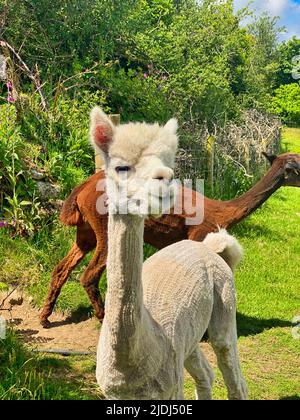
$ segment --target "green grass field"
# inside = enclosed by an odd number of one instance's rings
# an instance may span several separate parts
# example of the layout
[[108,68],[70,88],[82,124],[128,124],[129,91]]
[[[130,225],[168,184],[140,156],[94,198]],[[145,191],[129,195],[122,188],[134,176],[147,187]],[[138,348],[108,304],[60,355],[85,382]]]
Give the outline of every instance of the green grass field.
[[[300,315],[300,266],[299,262],[300,244],[299,238],[300,228],[300,191],[294,188],[286,188],[279,191],[258,211],[246,221],[232,231],[245,247],[245,258],[236,275],[238,298],[238,320],[239,346],[242,365],[249,387],[250,398],[262,400],[275,399],[300,399],[300,341],[293,338],[291,321],[296,315]],[[89,357],[80,358],[74,357],[69,358],[36,356],[25,350],[11,334],[6,342],[0,340],[0,399],[91,399],[99,397],[94,379],[95,361]],[[25,285],[34,297],[36,303],[40,304],[45,295],[54,261],[58,261],[63,256],[71,242],[73,233],[58,227],[54,233],[51,243],[45,241],[41,233],[40,243],[30,243],[22,239],[9,239],[5,232],[0,232],[0,280],[8,283],[18,281]],[[78,284],[79,268],[65,287],[59,302],[59,309],[69,309],[79,306],[90,307],[82,287]],[[285,129],[283,137],[283,149],[300,153],[300,129]],[[216,399],[226,398],[226,392],[221,376],[216,368],[216,381],[214,395]],[[194,386],[192,381],[187,375],[185,389],[187,398],[194,399]],[[212,363],[216,367],[215,359],[208,345],[203,344]]]
[[94,360],[71,357],[67,359],[62,357],[52,357],[38,356],[28,351],[15,335],[11,331],[5,341],[0,340],[0,400],[86,400],[97,399],[101,396],[94,379],[95,365]]

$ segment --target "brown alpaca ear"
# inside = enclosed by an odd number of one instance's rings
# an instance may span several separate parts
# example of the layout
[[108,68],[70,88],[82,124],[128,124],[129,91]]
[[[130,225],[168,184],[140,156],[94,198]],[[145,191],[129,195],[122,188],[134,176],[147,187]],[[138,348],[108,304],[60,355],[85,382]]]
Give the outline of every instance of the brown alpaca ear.
[[90,135],[93,146],[99,149],[106,154],[108,153],[109,147],[113,140],[114,132],[115,132],[115,128],[113,124],[109,118],[99,107],[94,107],[91,113]]
[[262,153],[269,162],[272,165],[277,158],[277,156],[275,155],[270,155],[264,152]]

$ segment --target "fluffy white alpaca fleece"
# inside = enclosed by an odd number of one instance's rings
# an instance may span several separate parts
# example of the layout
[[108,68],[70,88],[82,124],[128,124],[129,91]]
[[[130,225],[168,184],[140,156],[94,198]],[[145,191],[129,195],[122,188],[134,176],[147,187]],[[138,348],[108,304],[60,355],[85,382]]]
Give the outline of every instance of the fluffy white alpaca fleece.
[[[91,112],[91,129],[90,129],[92,144],[97,151],[101,152],[106,163],[106,175],[109,209],[111,213],[150,215],[157,216],[167,211],[173,206],[177,190],[176,182],[171,183],[174,174],[173,170],[178,142],[177,130],[178,124],[176,119],[172,119],[165,125],[141,123],[130,123],[119,126],[115,126],[101,109],[97,107]],[[125,167],[130,169],[122,173],[118,173],[117,167]]]
[[159,157],[167,167],[173,168],[175,163],[175,155],[171,150],[177,149],[178,145],[178,138],[177,134],[178,124],[177,120],[173,118],[163,127],[158,124],[139,123],[133,123],[123,124],[119,126],[115,126],[103,111],[99,107],[95,107],[91,113],[91,125],[90,129],[91,137],[91,143],[97,152],[103,153],[95,141],[94,136],[96,126],[103,125],[104,120],[106,124],[108,124],[111,130],[113,141],[109,149],[109,157],[118,157],[125,160],[130,165],[136,165],[139,161],[142,155],[145,157]]
[[228,234],[228,232],[224,229],[220,229],[219,233],[209,233],[203,242],[207,247],[221,256],[226,262],[233,271],[234,271],[236,267],[240,262],[243,257],[244,252],[242,247],[236,239],[236,238]]

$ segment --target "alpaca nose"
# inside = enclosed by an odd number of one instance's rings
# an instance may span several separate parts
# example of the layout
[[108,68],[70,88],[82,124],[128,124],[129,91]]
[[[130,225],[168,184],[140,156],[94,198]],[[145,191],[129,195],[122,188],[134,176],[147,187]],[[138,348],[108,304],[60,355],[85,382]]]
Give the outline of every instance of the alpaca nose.
[[174,178],[174,173],[172,169],[168,168],[159,168],[155,170],[153,174],[153,179],[161,181],[166,181],[171,182]]

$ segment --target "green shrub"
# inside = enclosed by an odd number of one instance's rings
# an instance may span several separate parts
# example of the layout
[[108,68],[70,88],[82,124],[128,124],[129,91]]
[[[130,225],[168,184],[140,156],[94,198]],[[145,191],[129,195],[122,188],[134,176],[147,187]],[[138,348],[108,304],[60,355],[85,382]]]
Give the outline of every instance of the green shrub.
[[0,179],[0,206],[1,216],[4,217],[10,228],[20,233],[27,232],[32,232],[34,222],[38,217],[37,208],[38,204],[36,200],[35,189],[34,183],[28,175],[24,162],[26,157],[24,153],[23,142],[19,127],[16,120],[16,113],[14,107],[7,106],[0,106]]
[[32,235],[52,218],[52,214],[47,209],[47,204],[41,204],[37,191],[36,184],[31,175],[31,168],[43,171],[50,181],[60,185],[61,198],[65,198],[73,188],[94,172],[94,155],[88,140],[89,113],[92,106],[98,104],[104,106],[104,96],[99,92],[93,94],[84,91],[78,98],[73,99],[60,95],[52,102],[49,112],[44,112],[40,110],[38,98],[33,95],[22,97],[23,106],[17,110],[14,105],[0,105],[0,217],[4,217],[10,229],[18,234]]
[[75,98],[71,99],[63,95],[59,95],[51,104],[48,112],[44,112],[40,110],[37,97],[29,96],[29,106],[24,110],[19,126],[26,142],[36,148],[38,146],[42,148],[37,160],[37,164],[56,182],[61,186],[62,194],[62,198],[71,191],[72,188],[79,183],[94,171],[94,156],[88,140],[88,136],[89,114],[92,107],[97,104],[104,107],[105,101],[105,97],[100,91],[93,94],[84,90]]
[[[40,97],[32,92],[35,88],[27,74],[17,67],[19,59],[11,53],[8,67],[20,96],[17,119],[13,105],[3,107],[14,115],[1,118],[0,171],[1,183],[0,206],[7,216],[20,221],[19,232],[36,233],[42,225],[41,210],[34,183],[28,175],[28,165],[44,172],[50,181],[59,184],[62,200],[70,193],[71,189],[94,172],[94,156],[87,140],[90,108],[97,103],[112,113],[120,113],[123,122],[144,120],[164,122],[172,116],[178,117],[181,129],[181,146],[190,149],[189,138],[198,136],[196,131],[192,132],[190,127],[208,126],[209,134],[231,122],[241,120],[245,108],[264,109],[270,100],[274,83],[274,75],[278,69],[277,20],[264,15],[247,28],[240,23],[248,11],[236,14],[232,0],[221,1],[171,0],[80,0],[63,5],[58,0],[25,2],[17,0],[6,6],[6,2],[0,1],[0,15],[2,7],[6,17],[2,30],[5,39],[21,56],[30,69],[39,76],[49,109],[45,112],[41,110]],[[228,173],[228,182],[219,189],[222,196],[244,190],[250,179],[244,179],[242,171],[233,168],[233,173]],[[6,101],[6,86],[0,83],[0,104]],[[23,35],[24,21],[28,28],[25,41]],[[199,159],[205,159],[205,153],[198,151]]]
[[294,83],[287,85],[283,85],[275,91],[275,96],[273,99],[271,106],[271,110],[281,117],[287,124],[295,126],[300,126],[300,83]]
[[107,90],[107,99],[111,110],[115,113],[121,113],[123,122],[130,121],[147,121],[152,122],[156,121],[164,123],[176,113],[172,108],[163,89],[163,84],[162,75],[158,72],[154,74],[148,71],[143,71],[140,67],[136,69],[122,69],[119,64],[111,68],[104,68],[98,73],[99,82],[105,86]]

